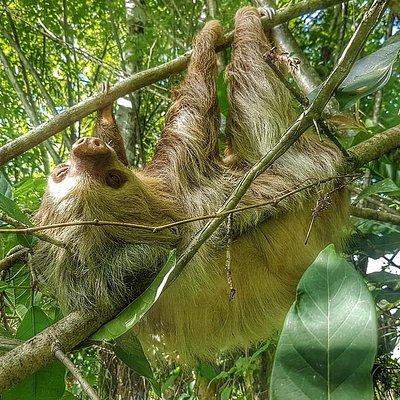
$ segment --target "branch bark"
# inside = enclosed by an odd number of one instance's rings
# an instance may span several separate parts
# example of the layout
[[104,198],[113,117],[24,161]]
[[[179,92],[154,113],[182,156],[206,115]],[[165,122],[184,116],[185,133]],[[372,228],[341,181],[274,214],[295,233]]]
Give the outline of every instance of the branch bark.
[[[139,72],[119,82],[115,85],[106,93],[99,93],[82,101],[60,113],[48,121],[36,127],[25,134],[8,143],[0,148],[0,166],[20,155],[76,122],[91,113],[106,106],[117,99],[141,88],[150,85],[171,75],[179,73],[185,69],[190,59],[190,52],[159,66]],[[278,25],[289,20],[314,11],[318,9],[329,7],[341,2],[343,0],[309,0],[277,10],[275,16],[270,20],[264,18],[263,22],[266,28]],[[225,36],[223,41],[216,50],[220,51],[230,45],[234,34],[232,32]]]
[[3,271],[7,270],[18,261],[26,262],[28,257],[29,249],[24,247],[6,256],[4,259],[0,260],[0,272]]
[[400,124],[385,131],[375,135],[370,139],[360,143],[348,150],[351,157],[350,157],[348,169],[346,170],[354,170],[383,155],[400,146]]
[[369,208],[350,206],[350,212],[353,216],[364,219],[380,221],[381,222],[385,222],[393,224],[400,225],[400,215],[376,210]]
[[40,368],[54,360],[54,356],[53,345],[58,341],[62,344],[64,349],[70,350],[77,346],[80,342],[96,331],[99,327],[111,318],[113,314],[96,315],[85,312],[73,312],[63,319],[17,347],[10,351],[0,358],[0,393],[17,384],[25,377],[38,371]]

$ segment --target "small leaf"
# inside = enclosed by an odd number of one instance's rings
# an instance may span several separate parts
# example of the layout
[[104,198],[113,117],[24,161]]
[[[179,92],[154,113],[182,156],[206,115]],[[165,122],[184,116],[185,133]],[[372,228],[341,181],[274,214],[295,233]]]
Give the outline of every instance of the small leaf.
[[6,197],[11,199],[13,198],[12,189],[11,185],[10,184],[3,173],[0,170],[0,194],[4,195]]
[[136,299],[121,312],[116,318],[104,325],[95,333],[91,337],[92,340],[99,340],[97,341],[115,339],[127,332],[135,325],[136,325],[157,300],[163,291],[169,276],[173,271],[175,267],[176,256],[175,251],[171,251],[171,252],[166,263],[148,288]]
[[373,390],[371,372],[377,348],[377,326],[374,302],[361,277],[352,266],[335,252],[334,246],[330,245],[320,253],[318,257],[303,275],[297,289],[297,297],[286,318],[283,330],[279,341],[271,379],[271,400],[373,400]]
[[220,396],[221,400],[230,400],[231,398],[232,387],[230,386],[226,386],[222,391]]
[[393,290],[389,288],[384,288],[386,289],[381,289],[374,291],[374,298],[376,302],[379,302],[383,300],[386,300],[386,302],[394,304],[398,302],[400,299],[400,290]]
[[218,102],[221,114],[222,114],[226,117],[227,117],[229,108],[229,104],[227,94],[227,84],[224,77],[224,73],[220,73],[217,79],[216,85],[217,87],[217,92]]
[[161,392],[163,393],[167,390],[174,384],[176,380],[181,374],[181,369],[178,367],[173,370],[168,377],[162,384],[161,388]]
[[[351,70],[348,75],[339,86],[336,91],[335,96],[339,102],[342,110],[348,108],[355,104],[359,99],[382,88],[388,81],[391,76],[393,66],[397,59],[400,49],[400,34],[396,34],[391,37],[380,49],[366,56],[355,62]],[[321,88],[321,84],[307,95],[310,101],[314,100]]]
[[32,224],[29,219],[27,215],[21,211],[16,202],[9,198],[4,195],[5,194],[0,193],[0,210],[4,211],[7,215],[20,222],[27,225],[31,226]]
[[396,274],[394,274],[384,271],[380,271],[378,272],[374,272],[367,275],[366,277],[368,281],[376,284],[382,286],[387,286],[392,289],[396,290],[400,288],[400,275]]
[[218,376],[218,372],[213,364],[204,362],[200,362],[197,368],[197,370],[198,374],[202,377],[204,377],[211,381],[213,379],[217,376]]
[[391,179],[387,178],[368,186],[358,195],[356,200],[358,201],[365,198],[377,193],[391,193],[392,195],[396,195],[400,194],[400,189]]

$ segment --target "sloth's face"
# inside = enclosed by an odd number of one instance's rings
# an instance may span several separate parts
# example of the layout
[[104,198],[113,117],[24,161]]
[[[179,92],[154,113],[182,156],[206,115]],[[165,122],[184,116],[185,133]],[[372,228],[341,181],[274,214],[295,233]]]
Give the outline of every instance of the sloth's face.
[[70,193],[80,187],[90,185],[92,189],[101,186],[116,190],[122,188],[129,180],[129,176],[133,173],[119,161],[114,149],[98,138],[87,137],[79,139],[73,146],[70,159],[65,163],[58,165],[51,174],[48,181],[48,194],[56,200],[61,200]]

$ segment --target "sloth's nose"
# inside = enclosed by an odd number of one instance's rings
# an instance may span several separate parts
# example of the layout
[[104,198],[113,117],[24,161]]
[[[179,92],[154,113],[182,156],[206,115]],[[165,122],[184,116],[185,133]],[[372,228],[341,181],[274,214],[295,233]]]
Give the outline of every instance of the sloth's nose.
[[84,137],[76,141],[72,147],[72,153],[74,157],[81,158],[87,158],[96,159],[100,160],[108,157],[113,153],[107,146],[104,141],[98,138],[92,137]]

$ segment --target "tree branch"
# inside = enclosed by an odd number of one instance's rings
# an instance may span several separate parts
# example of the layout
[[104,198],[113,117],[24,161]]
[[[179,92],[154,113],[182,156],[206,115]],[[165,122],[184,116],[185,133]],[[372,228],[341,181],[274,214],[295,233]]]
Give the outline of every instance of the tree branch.
[[399,147],[400,137],[400,124],[399,124],[383,132],[377,134],[368,140],[364,141],[349,149],[351,167],[350,165],[348,170],[353,170],[360,167],[390,151]]
[[[117,99],[127,94],[166,78],[173,74],[177,74],[185,69],[190,59],[190,52],[159,66],[139,72],[113,85],[107,93],[99,93],[82,101],[60,113],[50,120],[40,125],[0,148],[0,166],[19,155],[30,149],[66,128],[70,125],[97,110],[103,108]],[[332,6],[341,2],[341,0],[309,0],[283,8],[277,11],[274,17],[270,20],[263,18],[264,25],[269,28],[277,25],[289,20],[314,11],[318,9]],[[225,36],[223,41],[216,50],[220,51],[230,45],[234,34],[232,32]]]
[[375,210],[370,208],[365,208],[353,206],[350,206],[350,212],[353,216],[364,219],[373,220],[400,225],[400,214],[395,214],[382,211]]
[[27,341],[10,351],[0,358],[0,393],[20,382],[25,377],[38,371],[40,368],[54,360],[53,344],[58,341],[62,344],[64,349],[70,350],[77,346],[78,344],[97,330],[100,326],[109,320],[113,315],[112,313],[96,314],[91,314],[85,311],[78,311],[72,313]]
[[9,252],[8,254],[4,259],[0,260],[0,272],[3,271],[7,270],[18,261],[27,262],[28,252],[29,254],[29,249],[24,247],[18,249],[14,252]]
[[80,384],[82,389],[91,400],[101,400],[97,393],[95,391],[85,379],[78,369],[65,353],[64,353],[60,344],[56,343],[53,348],[54,354],[57,359],[68,369],[73,376]]

